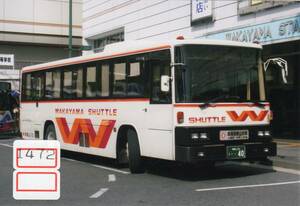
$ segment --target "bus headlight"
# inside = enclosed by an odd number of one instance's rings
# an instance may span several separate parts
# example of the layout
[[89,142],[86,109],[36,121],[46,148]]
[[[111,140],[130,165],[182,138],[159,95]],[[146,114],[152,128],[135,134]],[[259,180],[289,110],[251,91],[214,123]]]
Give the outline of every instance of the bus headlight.
[[270,131],[264,131],[264,136],[271,136],[271,135]]
[[205,140],[209,139],[208,138],[207,133],[200,133],[200,139]]
[[264,132],[262,131],[258,131],[258,134],[257,134],[259,137],[263,137],[264,136]]
[[271,136],[271,132],[267,130],[265,131],[258,131],[257,135],[260,137],[270,137]]
[[191,139],[195,140],[198,139],[199,139],[199,134],[197,133],[191,133]]

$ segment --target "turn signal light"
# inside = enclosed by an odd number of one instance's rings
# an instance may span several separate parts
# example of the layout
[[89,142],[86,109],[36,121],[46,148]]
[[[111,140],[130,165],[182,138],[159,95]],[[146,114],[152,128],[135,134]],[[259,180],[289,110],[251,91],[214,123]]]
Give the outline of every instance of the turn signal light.
[[177,112],[177,122],[178,124],[182,124],[184,121],[184,113],[182,112]]
[[274,112],[270,111],[269,116],[269,121],[272,121],[273,119],[273,113]]

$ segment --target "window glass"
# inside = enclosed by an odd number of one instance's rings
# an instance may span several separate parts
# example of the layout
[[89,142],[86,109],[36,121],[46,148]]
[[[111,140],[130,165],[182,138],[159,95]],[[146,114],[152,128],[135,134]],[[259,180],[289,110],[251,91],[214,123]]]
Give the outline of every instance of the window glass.
[[89,97],[95,97],[96,95],[97,88],[96,79],[96,67],[94,66],[92,67],[87,67],[87,75],[86,79],[87,77],[86,84],[86,96]]
[[251,2],[252,7],[254,5],[255,5],[263,3],[263,0],[250,0]]
[[94,52],[99,52],[103,50],[105,46],[105,45],[118,42],[124,41],[124,32],[120,32],[120,33],[113,34],[105,37],[103,37],[99,39],[95,39],[93,42]]
[[73,82],[74,94],[75,92],[74,97],[82,97],[83,95],[83,69],[78,69],[77,71],[73,71]]
[[113,91],[113,95],[118,96],[125,96],[126,94],[126,64],[124,63],[120,63],[118,64],[114,64],[114,74]]
[[61,89],[61,72],[59,71],[54,71],[52,75],[53,78],[52,82],[53,80],[53,98],[60,98],[61,94],[60,95]]
[[30,93],[30,99],[37,100],[43,97],[44,85],[44,79],[42,74],[40,73],[34,73],[32,74],[31,75],[31,79],[30,81],[31,85],[28,85],[28,89],[29,87],[31,91],[27,93]]
[[46,72],[45,77],[45,97],[51,99],[53,98],[53,73],[51,72]]
[[35,88],[35,95],[36,99],[38,99],[42,98],[44,94],[43,95],[44,87],[44,79],[42,74],[38,74],[35,76],[34,83],[35,81],[35,86],[32,88]]
[[66,71],[65,73],[64,71],[63,79],[64,77],[63,86],[63,97],[66,98],[72,98],[72,71]]
[[26,99],[29,99],[27,100],[31,99],[31,91],[32,93],[31,86],[31,74],[26,74]]
[[100,72],[101,76],[101,88],[99,94],[99,96],[104,97],[109,96],[110,80],[109,65],[102,65],[101,68]]
[[151,78],[151,83],[152,87],[151,92],[151,103],[160,103],[162,104],[171,103],[171,83],[170,86],[170,90],[169,92],[165,92],[161,91],[161,76],[166,75],[170,76],[170,52],[168,51],[160,51],[162,52],[157,52],[151,53],[151,57],[150,62],[149,62],[152,73]]
[[134,62],[129,64],[129,74],[127,78],[127,83],[128,81],[127,88],[127,95],[130,96],[140,96],[144,95],[144,86],[145,82],[143,81],[143,77],[141,73],[141,67],[142,63],[138,62]]
[[263,76],[258,72],[260,67],[260,52],[258,49],[248,48],[239,48],[228,46],[217,46],[188,45],[181,47],[183,60],[185,66],[176,68],[175,73],[177,88],[176,98],[178,102],[192,103],[203,102],[221,102],[244,101],[258,101],[263,100],[264,92],[259,90],[264,86],[262,81]]

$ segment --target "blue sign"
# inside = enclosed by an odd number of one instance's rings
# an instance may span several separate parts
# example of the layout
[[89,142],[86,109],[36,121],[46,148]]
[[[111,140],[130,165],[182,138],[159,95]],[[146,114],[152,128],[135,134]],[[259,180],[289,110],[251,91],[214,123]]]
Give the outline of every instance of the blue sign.
[[191,0],[191,10],[192,8],[191,15],[191,20],[194,21],[205,18],[210,17],[213,15],[212,9],[213,5],[213,1],[205,0]]
[[249,27],[245,27],[238,29],[233,30],[219,33],[211,34],[205,36],[201,36],[206,38],[213,39],[229,40],[243,42],[249,42],[266,43],[276,41],[293,38],[300,38],[300,16],[296,16],[298,17],[293,17],[275,21],[268,23],[260,24],[253,26]]

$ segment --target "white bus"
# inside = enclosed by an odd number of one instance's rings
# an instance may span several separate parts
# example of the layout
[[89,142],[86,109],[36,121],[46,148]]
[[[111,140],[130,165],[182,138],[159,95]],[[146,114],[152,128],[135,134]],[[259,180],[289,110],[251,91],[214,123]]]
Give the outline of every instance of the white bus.
[[60,141],[62,149],[102,156],[116,159],[121,162],[128,162],[132,173],[144,172],[144,159],[148,157],[190,163],[194,163],[236,160],[255,161],[276,155],[276,145],[272,140],[269,128],[271,116],[270,106],[265,97],[264,74],[261,57],[261,46],[254,44],[209,40],[176,40],[167,42],[156,42],[134,41],[118,43],[106,46],[103,52],[86,56],[67,59],[23,68],[22,73],[21,130],[23,139],[56,139]]

